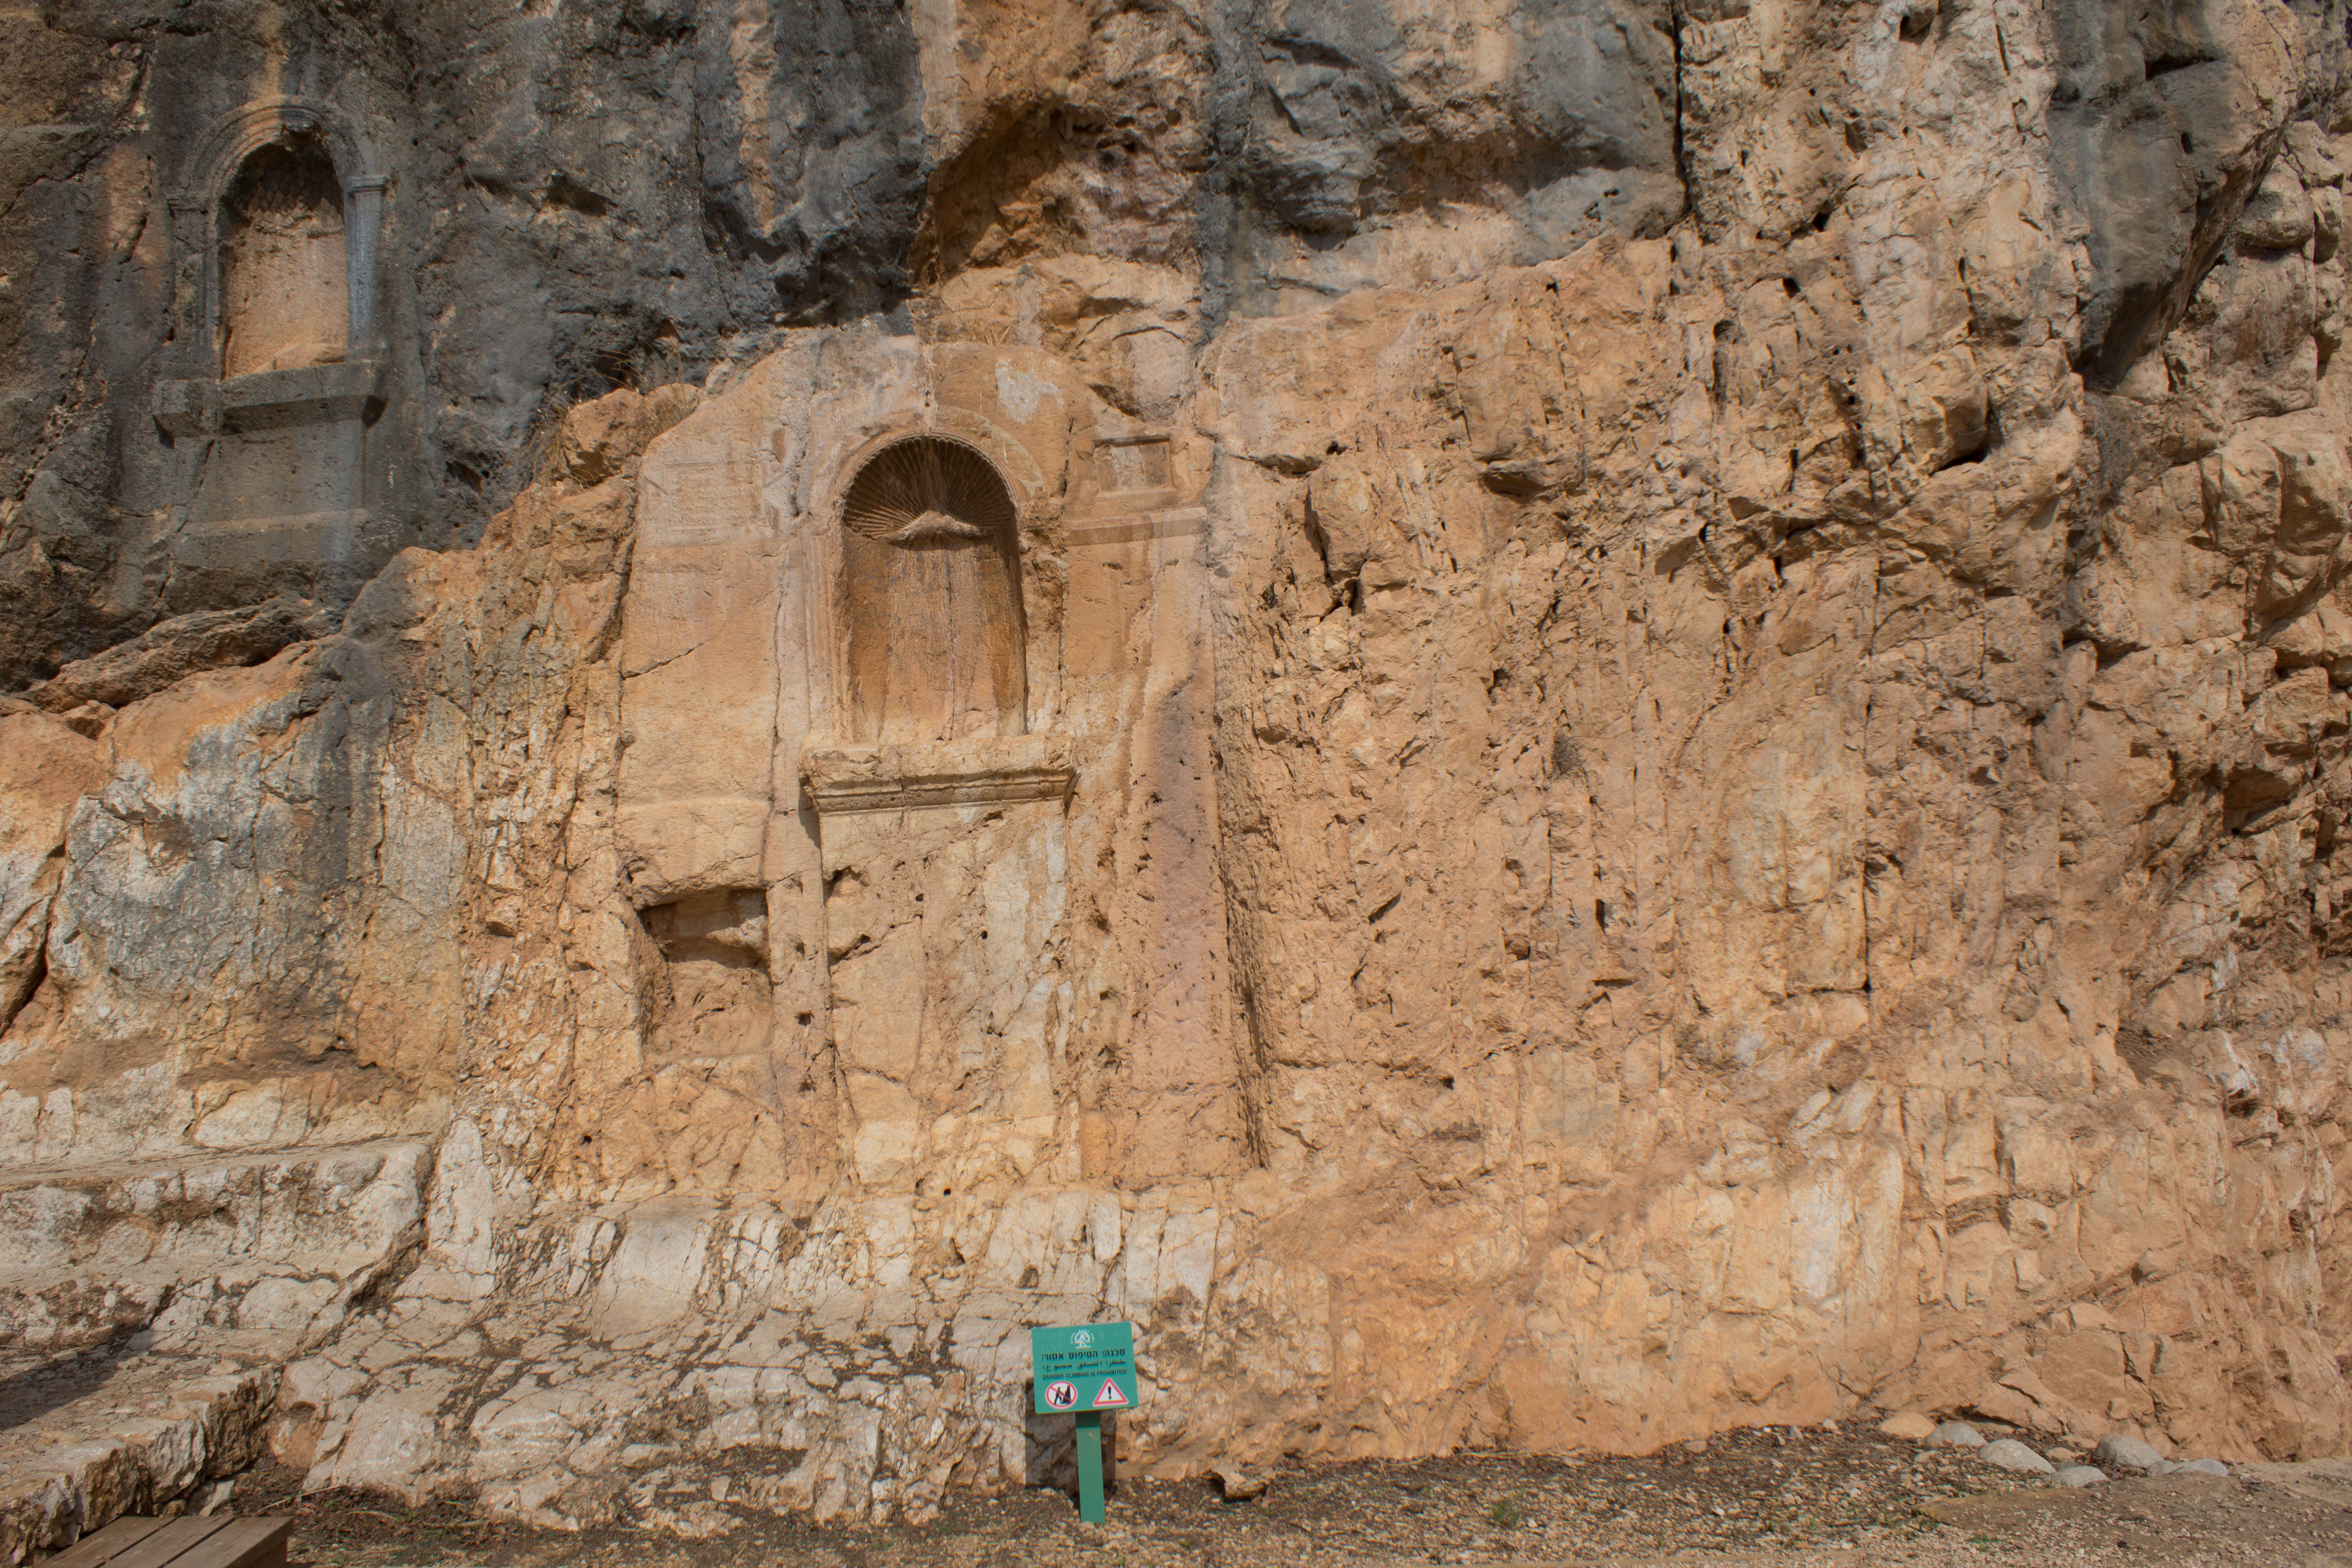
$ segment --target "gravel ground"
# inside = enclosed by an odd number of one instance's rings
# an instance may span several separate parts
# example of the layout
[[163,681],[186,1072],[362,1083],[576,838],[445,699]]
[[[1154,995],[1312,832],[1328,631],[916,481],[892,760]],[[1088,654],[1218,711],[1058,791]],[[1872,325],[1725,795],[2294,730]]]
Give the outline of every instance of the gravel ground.
[[1113,1491],[1106,1527],[1081,1525],[1065,1496],[1038,1490],[958,1501],[929,1526],[843,1531],[734,1510],[706,1497],[666,1504],[669,1517],[713,1533],[703,1541],[625,1527],[572,1535],[488,1523],[457,1502],[414,1509],[363,1493],[295,1495],[298,1475],[260,1470],[237,1481],[239,1511],[295,1514],[294,1563],[310,1568],[446,1568],[457,1563],[499,1568],[1005,1568],[1045,1563],[1139,1568],[1460,1563],[1551,1565],[1684,1561],[1811,1568],[1869,1564],[2259,1564],[2268,1568],[2352,1568],[2352,1461],[2252,1468],[2228,1479],[2194,1475],[2118,1480],[2079,1491],[2021,1480],[1952,1448],[1919,1448],[1872,1436],[1780,1428],[1743,1432],[1643,1458],[1472,1455],[1440,1460],[1320,1465],[1276,1470],[1260,1498],[1227,1502],[1213,1483],[1130,1482]]

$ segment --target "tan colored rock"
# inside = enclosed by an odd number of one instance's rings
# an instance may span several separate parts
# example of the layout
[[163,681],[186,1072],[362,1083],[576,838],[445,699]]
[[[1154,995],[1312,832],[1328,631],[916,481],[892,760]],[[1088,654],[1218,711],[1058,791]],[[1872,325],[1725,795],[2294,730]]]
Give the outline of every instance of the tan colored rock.
[[36,711],[0,713],[0,1020],[12,1019],[31,995],[46,967],[44,950],[50,908],[65,873],[67,826],[79,801],[102,778],[102,750],[59,721]]
[[1916,1412],[1906,1411],[1893,1415],[1881,1422],[1876,1428],[1881,1435],[1898,1441],[1924,1444],[1934,1435],[1937,1424],[1930,1418]]
[[643,395],[625,390],[609,394],[571,410],[560,426],[552,454],[562,476],[579,485],[592,488],[618,474],[642,453],[648,443],[690,412],[699,396],[696,387],[673,384]]

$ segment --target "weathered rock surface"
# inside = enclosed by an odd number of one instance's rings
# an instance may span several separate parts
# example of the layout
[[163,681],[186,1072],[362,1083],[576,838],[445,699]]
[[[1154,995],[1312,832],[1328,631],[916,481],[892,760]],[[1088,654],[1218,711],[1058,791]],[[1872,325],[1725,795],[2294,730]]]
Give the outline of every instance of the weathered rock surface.
[[1986,1444],[1978,1456],[1980,1460],[2003,1469],[2036,1475],[2049,1476],[2055,1473],[2055,1468],[2048,1459],[2022,1443],[2011,1438],[2000,1438]]
[[55,677],[28,689],[26,699],[52,712],[65,713],[93,703],[117,709],[162,691],[192,675],[210,669],[260,664],[295,643],[316,639],[333,629],[333,617],[306,601],[278,598],[248,610],[208,611],[173,617],[128,642],[68,665]]
[[[1386,281],[1413,284],[1558,255],[1606,228],[1655,236],[1682,213],[1674,11],[1664,0],[1585,0],[1538,16],[1485,3],[1454,23],[1348,4],[1292,5],[1278,17],[1231,4],[1189,13],[1087,6],[880,8],[770,0],[727,9],[673,0],[593,0],[549,16],[427,7],[177,4],[151,11],[100,3],[10,16],[0,74],[10,132],[0,224],[0,341],[5,341],[0,577],[26,611],[0,628],[0,681],[43,676],[169,615],[247,605],[282,590],[341,604],[400,547],[466,543],[528,480],[562,408],[619,385],[650,386],[746,351],[774,327],[883,316],[966,269],[1095,255],[1183,268],[1195,321]],[[336,158],[335,177],[383,182],[369,266],[373,307],[347,337],[271,361],[264,378],[351,369],[365,429],[268,438],[268,473],[247,470],[235,429],[189,389],[243,363],[214,352],[236,291],[189,262],[180,225],[205,238],[254,116],[284,108]],[[326,531],[249,526],[228,552],[203,535],[216,514],[247,524],[336,512]],[[299,504],[258,503],[295,450],[317,470]],[[205,487],[223,480],[249,493],[225,515]],[[284,427],[289,399],[247,385]],[[336,243],[360,255],[358,208]],[[1170,347],[1148,339],[1113,348],[1150,357]]]
[[1932,1441],[1939,1425],[1916,1412],[1901,1412],[1879,1423],[1877,1429],[1881,1435],[1899,1440],[1924,1444]]
[[2153,1447],[2141,1439],[2126,1435],[2112,1435],[2100,1440],[2094,1456],[2098,1465],[2110,1469],[2146,1470],[2163,1461],[2164,1456]]
[[30,1552],[58,1549],[123,1513],[152,1512],[196,1498],[207,1483],[247,1468],[266,1453],[278,1379],[276,1363],[291,1342],[286,1335],[213,1333],[199,1343],[188,1339],[72,1358],[16,1350],[0,1352],[8,1378],[0,1456],[0,1558],[21,1563]]
[[46,714],[23,710],[0,713],[0,1019],[13,1019],[43,977],[50,909],[65,870],[63,846],[67,823],[84,795],[103,779],[102,753],[87,738]]
[[266,1451],[277,1414],[280,1368],[327,1339],[354,1305],[405,1271],[423,1238],[423,1196],[431,1152],[421,1140],[276,1154],[89,1165],[36,1174],[0,1169],[0,1557],[20,1562],[28,1550],[58,1546],[125,1511],[146,1511],[190,1499],[200,1483],[239,1471]]
[[[138,278],[353,255],[381,199],[369,369],[304,315],[259,382],[184,364],[51,388],[62,338],[142,367],[163,308],[54,258],[10,286],[20,398],[63,411],[5,437],[28,478],[0,521],[12,668],[55,678],[0,719],[0,1163],[42,1200],[24,1318],[92,1332],[217,1282],[201,1330],[294,1333],[272,1441],[321,1482],[478,1492],[494,1510],[575,1528],[625,1515],[705,1533],[718,1455],[754,1503],[878,1520],[1066,1464],[1068,1426],[1026,1414],[1027,1325],[1122,1315],[1139,1324],[1147,1397],[1118,1432],[1122,1462],[1156,1474],[1480,1445],[1643,1450],[1736,1426],[1917,1412],[2080,1445],[2117,1433],[2233,1459],[2343,1451],[2352,1331],[2345,1010],[2352,978],[2352,498],[2338,235],[2352,129],[2340,5],[1631,5],[1448,13],[561,12],[462,28],[451,18],[220,13],[215,32],[16,17],[25,51],[81,59],[76,130],[0,223],[0,247],[102,227]],[[80,1299],[151,1226],[138,1193],[228,1167],[324,1172],[350,1148],[416,1150],[362,1174],[283,1178],[343,1259],[318,1268],[227,1223]],[[143,171],[224,114],[288,165],[257,185],[218,154],[226,248]],[[324,139],[389,182],[347,185],[342,229],[295,165]],[[362,25],[401,41],[398,90],[356,62]],[[267,58],[306,83],[293,109],[236,83]],[[220,480],[159,501],[163,443]],[[293,593],[345,610],[334,634],[265,606]]]

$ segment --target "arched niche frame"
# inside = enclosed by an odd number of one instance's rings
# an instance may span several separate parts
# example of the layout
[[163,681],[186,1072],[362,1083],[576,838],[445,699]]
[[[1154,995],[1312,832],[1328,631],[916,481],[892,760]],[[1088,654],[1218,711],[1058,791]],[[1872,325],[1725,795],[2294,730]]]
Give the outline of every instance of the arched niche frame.
[[369,357],[375,326],[376,265],[387,179],[378,152],[371,141],[327,106],[298,98],[283,97],[254,101],[222,118],[199,139],[170,202],[176,252],[183,268],[183,342],[196,345],[204,363],[192,368],[216,380],[220,377],[224,297],[221,216],[225,202],[252,155],[274,145],[294,146],[312,138],[324,146],[341,191],[344,230],[348,357],[356,362]]
[[855,627],[844,621],[850,596],[845,595],[846,514],[854,486],[878,457],[915,441],[939,441],[983,460],[1002,483],[1013,513],[1008,547],[1014,595],[1011,608],[1020,643],[1023,712],[1012,733],[1038,733],[1050,728],[1059,705],[1058,629],[1051,616],[1059,595],[1039,593],[1032,544],[1061,500],[1028,448],[978,414],[950,406],[936,406],[882,421],[843,454],[828,462],[805,510],[808,648],[816,688],[812,692],[812,735],[831,745],[871,743],[879,737],[859,731],[856,675],[851,665]]
[[848,679],[844,709],[855,742],[924,743],[1024,733],[1027,727],[1026,631],[1021,578],[1019,515],[1004,479],[983,454],[952,437],[932,434],[904,437],[873,453],[850,483],[842,505],[836,622]]

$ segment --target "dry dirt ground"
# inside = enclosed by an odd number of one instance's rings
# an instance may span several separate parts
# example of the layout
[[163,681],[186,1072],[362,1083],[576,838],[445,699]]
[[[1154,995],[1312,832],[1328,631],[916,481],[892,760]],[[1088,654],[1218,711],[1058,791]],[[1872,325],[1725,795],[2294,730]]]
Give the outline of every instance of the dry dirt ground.
[[294,1563],[308,1568],[445,1568],[456,1564],[530,1568],[1009,1568],[1034,1563],[1221,1568],[1459,1563],[1539,1565],[1692,1562],[1817,1568],[1870,1564],[2261,1564],[2267,1568],[2352,1568],[2352,1460],[2248,1468],[2227,1479],[2196,1475],[2120,1480],[2081,1491],[2021,1481],[1951,1449],[1924,1450],[1870,1436],[1780,1428],[1745,1432],[1643,1458],[1467,1456],[1436,1461],[1304,1466],[1277,1472],[1260,1498],[1227,1502],[1213,1484],[1133,1483],[1115,1489],[1106,1527],[1082,1525],[1066,1497],[1043,1489],[958,1501],[923,1528],[826,1529],[683,1499],[671,1510],[719,1534],[697,1542],[626,1527],[568,1534],[489,1524],[452,1502],[413,1510],[378,1497],[341,1492],[298,1497],[293,1471],[259,1470],[237,1481],[239,1510],[296,1515]]

